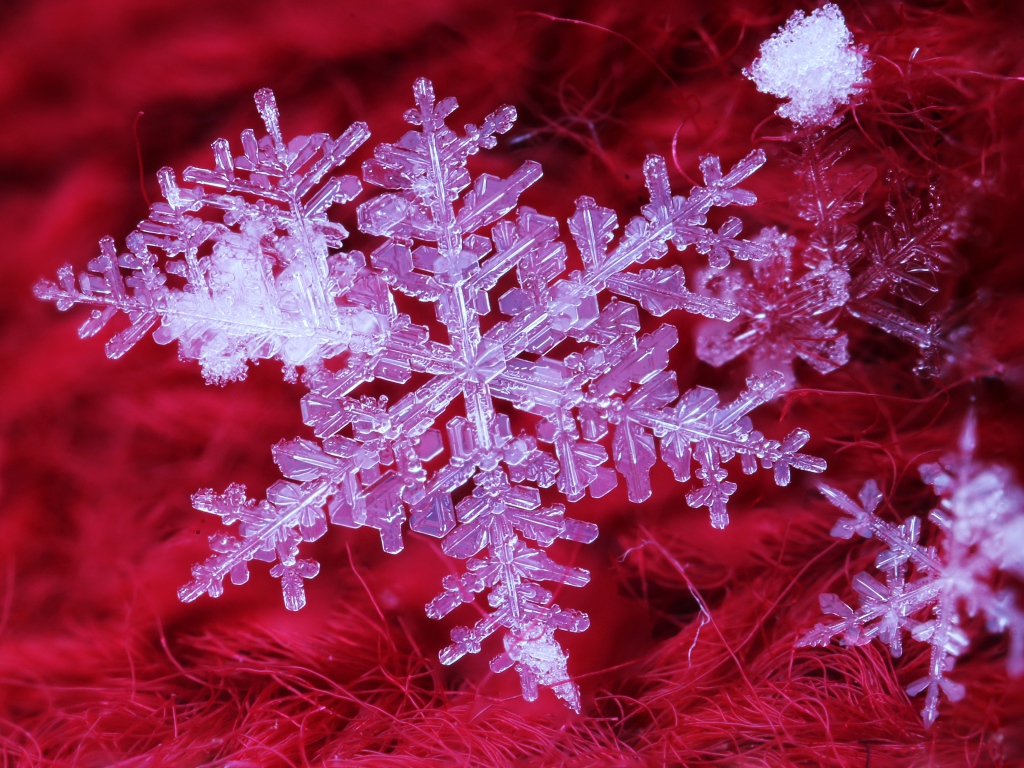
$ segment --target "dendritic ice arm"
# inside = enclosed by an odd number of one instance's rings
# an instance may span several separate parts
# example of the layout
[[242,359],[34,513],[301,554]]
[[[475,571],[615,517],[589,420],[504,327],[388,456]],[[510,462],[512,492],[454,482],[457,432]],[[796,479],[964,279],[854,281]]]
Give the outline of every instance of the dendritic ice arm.
[[944,317],[936,313],[921,321],[911,318],[903,308],[879,298],[869,298],[849,303],[845,310],[851,315],[906,343],[918,348],[918,359],[914,369],[919,375],[926,376],[938,375],[963,356],[966,351],[965,339],[971,334],[968,326],[958,326],[953,317]]
[[689,478],[689,461],[695,461],[698,467],[695,473],[703,485],[687,494],[687,503],[693,507],[708,507],[713,528],[722,528],[728,523],[727,502],[737,485],[726,481],[726,472],[721,465],[735,456],[740,455],[742,471],[746,474],[754,473],[759,465],[773,470],[775,483],[781,486],[789,484],[792,468],[820,474],[826,467],[824,460],[798,452],[809,440],[810,434],[801,429],[794,430],[782,441],[770,440],[753,428],[747,415],[756,407],[771,400],[784,385],[782,374],[774,373],[748,378],[746,390],[731,405],[719,406],[718,395],[711,390],[699,387],[685,394],[675,406],[656,413],[638,412],[638,423],[646,423],[662,441],[662,455],[680,482]]
[[942,208],[934,195],[927,200],[927,207],[901,184],[893,182],[886,210],[889,221],[885,224],[877,223],[866,233],[864,264],[850,283],[850,302],[845,306],[849,314],[917,347],[920,353],[917,371],[924,375],[938,375],[951,362],[964,354],[959,341],[968,331],[964,328],[955,328],[956,320],[936,313],[923,322],[913,316],[907,305],[922,306],[939,292],[938,277],[953,266],[951,249],[956,230],[954,218]]
[[[741,453],[745,471],[773,466],[780,484],[788,480],[790,466],[819,472],[824,463],[798,453],[807,436],[799,430],[782,443],[766,440],[752,428],[745,414],[776,392],[781,380],[765,377],[730,406],[677,400],[674,376],[664,370],[677,335],[669,325],[639,339],[639,307],[659,316],[677,308],[711,317],[735,317],[735,305],[689,292],[680,267],[646,267],[676,249],[692,246],[715,264],[764,258],[764,245],[740,239],[738,220],[728,219],[715,231],[705,225],[711,208],[755,202],[739,185],[765,161],[755,152],[724,173],[715,157],[702,161],[705,184],[684,195],[672,195],[663,158],[650,157],[644,168],[651,201],[616,240],[617,217],[590,198],[580,198],[568,228],[582,256],[583,269],[565,276],[567,255],[556,220],[518,203],[519,196],[542,175],[537,163],[527,162],[505,178],[469,175],[467,161],[510,129],[516,112],[505,106],[459,135],[444,123],[457,106],[453,99],[436,100],[430,82],[421,79],[414,87],[415,107],[405,115],[413,128],[394,144],[380,144],[363,169],[365,182],[384,191],[358,207],[361,231],[383,239],[351,292],[390,329],[376,349],[350,352],[339,367],[305,376],[312,390],[303,400],[303,415],[323,444],[300,440],[278,445],[274,456],[289,481],[261,505],[241,499],[227,509],[226,521],[243,520],[236,508],[260,510],[243,539],[222,544],[181,593],[185,600],[216,592],[240,561],[275,555],[293,590],[313,565],[291,576],[298,543],[321,533],[307,511],[319,506],[336,525],[377,528],[386,551],[399,552],[406,518],[412,531],[441,538],[445,554],[467,562],[465,573],[445,579],[443,592],[428,606],[428,614],[440,619],[485,591],[490,611],[472,627],[458,627],[441,659],[446,664],[480,650],[489,636],[503,630],[504,651],[491,662],[493,670],[517,669],[528,700],[548,686],[572,708],[580,709],[579,688],[568,678],[567,655],[556,639],[557,630],[580,632],[590,623],[584,614],[555,605],[545,582],[582,587],[590,578],[585,570],[558,565],[543,551],[558,538],[589,544],[598,533],[592,524],[569,519],[562,504],[543,504],[540,490],[554,486],[569,502],[606,493],[616,485],[616,468],[626,477],[632,499],[647,498],[655,434],[675,451],[668,463],[689,464],[688,445],[698,446],[698,475],[707,487],[691,496],[693,505],[708,505],[721,525],[731,487],[720,464]],[[395,293],[432,306],[444,338],[396,311]],[[356,391],[379,379],[402,383],[420,374],[418,386],[392,402]],[[512,420],[539,419],[535,432],[513,432]],[[492,304],[494,290],[513,273],[518,280]],[[200,508],[222,514],[200,494]],[[605,443],[611,425],[612,469]],[[276,541],[284,534],[288,544],[283,554]]]
[[336,140],[322,133],[284,141],[272,92],[265,88],[255,98],[268,135],[258,140],[251,129],[242,134],[243,155],[233,157],[227,140],[214,141],[214,169],[186,168],[183,188],[168,167],[158,173],[164,201],[153,204],[148,216],[126,240],[127,251],[119,253],[110,237],[100,241],[101,253],[76,280],[72,267],[62,267],[57,284],[45,280],[36,286],[36,295],[64,310],[79,304],[92,308],[92,314],[79,331],[81,337],[96,335],[118,312],[127,316],[129,327],[113,336],[106,346],[109,357],[117,359],[152,330],[157,343],[178,342],[181,358],[198,360],[208,381],[217,383],[244,378],[249,361],[280,359],[291,378],[297,366],[317,368],[322,361],[349,349],[375,349],[388,329],[373,312],[346,299],[364,262],[361,255],[340,250],[347,230],[326,218],[330,206],[352,200],[361,189],[357,178],[333,173],[369,136],[366,126],[358,122]]
[[[577,611],[564,609],[552,603],[553,594],[538,583],[544,581],[580,587],[589,583],[589,573],[583,569],[560,566],[540,550],[532,548],[518,536],[534,540],[546,548],[558,537],[589,544],[597,537],[597,526],[565,518],[563,506],[541,507],[539,490],[520,485],[512,485],[502,470],[477,473],[473,495],[460,502],[456,510],[460,526],[444,540],[443,549],[450,556],[467,560],[467,573],[444,578],[444,591],[426,607],[429,617],[440,619],[462,604],[475,600],[475,594],[489,588],[488,603],[494,610],[471,627],[459,627],[451,632],[453,643],[441,653],[441,663],[452,664],[467,653],[480,652],[482,642],[499,628],[505,627],[504,652],[490,661],[495,673],[514,667],[521,677],[524,698],[531,701],[537,698],[539,685],[548,686],[575,711],[580,711],[579,687],[569,679],[566,663],[568,657],[554,637],[555,630],[581,632],[589,627],[589,617]],[[485,548],[485,556],[476,557]]]
[[921,544],[921,520],[911,516],[901,526],[886,522],[874,513],[883,497],[874,481],[865,482],[857,502],[830,486],[819,486],[825,497],[847,515],[836,523],[832,535],[849,539],[855,534],[880,540],[888,548],[877,556],[875,566],[886,575],[884,584],[865,572],[854,577],[853,588],[861,600],[856,610],[834,594],[823,594],[820,599],[822,611],[836,620],[818,624],[798,641],[798,646],[824,646],[837,636],[844,645],[864,645],[877,638],[888,645],[894,658],[902,654],[904,633],[932,646],[927,675],[907,686],[910,696],[926,692],[922,716],[927,726],[937,718],[940,693],[955,702],[964,696],[965,686],[949,678],[958,657],[969,647],[969,637],[961,625],[961,610],[972,616],[983,613],[990,631],[1010,633],[1009,669],[1012,675],[1024,672],[1024,614],[1018,607],[1013,589],[993,589],[998,571],[1024,574],[1024,559],[1019,555],[1024,539],[1024,493],[1004,469],[973,461],[973,426],[970,419],[958,453],[944,457],[940,463],[922,466],[922,476],[940,496],[940,504],[928,517],[943,533],[939,547]]
[[268,490],[266,501],[258,502],[246,498],[244,486],[233,484],[221,495],[207,489],[193,495],[193,503],[198,510],[219,516],[225,524],[239,523],[240,539],[222,534],[211,537],[211,547],[216,554],[192,569],[193,581],[179,590],[179,598],[188,602],[205,593],[217,598],[223,591],[223,581],[226,576],[236,585],[245,584],[249,579],[248,563],[254,559],[276,564],[270,573],[281,579],[285,605],[290,610],[299,610],[306,602],[302,581],[319,573],[319,564],[314,561],[298,559],[298,547],[301,541],[314,541],[326,532],[327,526],[322,507],[326,499],[326,483],[320,483],[319,493],[306,489],[306,494],[297,493],[296,485],[280,482]]

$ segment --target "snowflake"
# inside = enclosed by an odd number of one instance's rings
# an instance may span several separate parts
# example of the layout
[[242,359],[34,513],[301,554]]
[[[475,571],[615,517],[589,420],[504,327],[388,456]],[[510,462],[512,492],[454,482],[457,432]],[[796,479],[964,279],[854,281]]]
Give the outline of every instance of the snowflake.
[[[922,306],[938,292],[937,277],[952,265],[949,249],[954,227],[949,217],[933,202],[922,214],[922,203],[894,183],[886,209],[889,222],[876,222],[863,233],[842,219],[860,207],[864,187],[874,178],[874,173],[847,174],[826,192],[830,205],[807,204],[816,226],[795,267],[793,253],[797,240],[774,229],[765,230],[756,240],[768,247],[768,257],[726,270],[709,272],[704,281],[705,290],[718,298],[736,303],[739,319],[725,326],[717,322],[707,323],[698,334],[697,357],[717,367],[744,355],[754,372],[770,369],[785,372],[788,385],[794,383],[793,361],[799,357],[820,373],[828,373],[848,363],[847,336],[835,325],[846,314],[917,347],[919,356],[915,370],[922,375],[938,375],[963,354],[965,329],[956,327],[955,318],[935,314],[922,323],[906,310],[906,304]],[[829,178],[828,165],[815,164],[819,190]]]
[[951,266],[949,247],[956,234],[953,218],[942,209],[932,189],[923,198],[890,176],[886,223],[876,221],[862,229],[854,220],[878,174],[869,164],[847,172],[840,164],[851,148],[852,134],[841,130],[842,118],[831,119],[838,103],[847,103],[867,69],[862,49],[855,47],[838,8],[828,4],[805,19],[798,11],[785,27],[762,46],[762,55],[746,74],[763,90],[794,99],[778,111],[796,122],[798,128],[788,139],[794,150],[800,189],[791,202],[796,213],[814,227],[798,249],[796,239],[768,229],[763,235],[771,256],[709,277],[705,286],[715,297],[736,301],[740,321],[727,327],[706,323],[698,337],[698,357],[717,367],[743,355],[754,372],[769,368],[784,371],[789,385],[794,384],[793,362],[800,357],[820,373],[828,373],[848,363],[847,337],[836,324],[847,314],[919,348],[918,374],[936,376],[965,354],[964,333],[938,314],[921,323],[904,305],[922,305],[938,292],[938,275]]
[[825,646],[838,635],[845,646],[866,645],[876,638],[887,644],[894,658],[902,655],[904,633],[932,647],[927,675],[907,686],[911,696],[926,692],[922,717],[929,727],[937,717],[940,691],[955,703],[966,693],[963,685],[949,678],[957,658],[969,647],[969,639],[961,624],[961,611],[972,617],[981,612],[991,632],[1010,632],[1009,670],[1014,676],[1024,672],[1024,613],[1016,607],[1016,595],[1011,588],[996,589],[999,572],[1024,577],[1024,492],[1005,468],[974,460],[975,426],[972,415],[963,431],[958,452],[921,467],[921,476],[941,500],[928,518],[942,531],[940,547],[921,544],[921,520],[912,516],[899,526],[882,520],[874,513],[883,497],[873,479],[863,485],[858,502],[826,484],[819,487],[831,503],[848,515],[837,522],[831,535],[849,540],[854,534],[876,538],[888,547],[876,558],[876,567],[886,575],[885,585],[864,571],[853,579],[853,588],[861,600],[856,611],[835,594],[821,594],[821,610],[837,620],[818,624],[798,642],[798,646]]
[[[725,174],[714,156],[701,161],[704,183],[685,196],[671,194],[665,160],[652,155],[643,168],[651,200],[616,239],[617,215],[585,196],[567,224],[583,267],[565,274],[568,255],[556,220],[517,203],[522,192],[541,177],[541,168],[529,160],[507,178],[469,175],[467,160],[512,127],[516,111],[505,106],[459,135],[445,125],[456,100],[436,101],[430,81],[419,80],[406,120],[414,127],[395,144],[381,144],[363,167],[364,182],[383,190],[357,207],[358,228],[381,242],[369,256],[340,250],[346,231],[325,216],[330,204],[352,200],[361,187],[351,176],[328,176],[367,136],[359,124],[337,141],[319,134],[283,142],[269,91],[256,95],[269,137],[243,133],[244,156],[232,160],[226,141],[215,142],[216,169],[185,171],[190,190],[166,185],[167,203],[158,204],[129,241],[129,254],[116,258],[110,241],[76,287],[70,268],[62,269],[60,286],[44,283],[37,292],[65,309],[76,302],[101,306],[86,330],[92,334],[118,309],[128,314],[132,343],[161,319],[161,340],[180,339],[183,356],[198,358],[211,382],[242,377],[247,361],[272,358],[304,371],[303,417],[323,444],[300,438],[274,447],[275,459],[285,477],[256,502],[236,483],[220,494],[204,489],[193,496],[194,506],[238,527],[238,535],[211,536],[212,557],[193,567],[193,580],[178,592],[183,601],[222,594],[224,578],[244,584],[252,559],[272,563],[289,610],[305,605],[304,582],[319,573],[319,563],[299,557],[299,544],[320,538],[331,524],[378,529],[385,552],[401,552],[405,521],[417,533],[441,538],[444,554],[467,562],[463,574],[448,576],[426,612],[440,619],[486,590],[490,613],[471,627],[456,627],[440,661],[450,665],[504,628],[504,651],[491,661],[492,670],[517,670],[526,699],[534,700],[543,685],[578,711],[581,699],[554,631],[584,631],[589,617],[557,605],[543,582],[583,587],[590,574],[552,561],[544,550],[558,538],[588,543],[598,535],[595,525],[566,517],[564,504],[543,501],[551,485],[569,502],[606,495],[623,475],[631,501],[645,501],[658,451],[680,481],[689,481],[693,463],[700,485],[686,496],[691,507],[708,507],[715,528],[727,524],[727,500],[736,488],[722,465],[739,454],[744,473],[770,467],[779,486],[789,482],[791,468],[820,473],[825,462],[799,452],[810,436],[798,428],[780,443],[753,429],[748,413],[777,394],[785,379],[775,371],[752,377],[736,401],[723,406],[714,391],[698,387],[680,396],[668,355],[679,339],[669,324],[642,335],[638,306],[656,317],[678,309],[724,319],[737,316],[734,304],[689,292],[679,265],[627,271],[692,245],[718,267],[767,256],[764,245],[739,239],[739,221],[729,217],[716,232],[705,225],[711,208],[756,202],[739,184],[765,162],[755,151]],[[365,391],[376,380],[407,383],[415,374],[421,382],[394,403]],[[397,295],[412,307],[434,308],[443,339],[398,310]],[[514,272],[494,311],[492,292]],[[533,431],[514,430],[513,419],[537,422]],[[198,212],[222,212],[223,222],[207,222]],[[149,248],[164,252],[164,272]],[[172,275],[186,280],[181,288],[168,287]]]

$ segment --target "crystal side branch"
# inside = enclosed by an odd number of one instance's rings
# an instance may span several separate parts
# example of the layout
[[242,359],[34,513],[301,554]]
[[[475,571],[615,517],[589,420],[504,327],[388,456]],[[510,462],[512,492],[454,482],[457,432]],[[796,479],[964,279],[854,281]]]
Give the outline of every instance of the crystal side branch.
[[[670,324],[640,336],[640,308],[657,317],[678,309],[724,320],[736,316],[735,304],[691,293],[680,266],[648,266],[692,245],[716,267],[767,256],[765,244],[739,239],[739,220],[728,217],[717,231],[706,226],[712,208],[755,203],[739,185],[765,162],[756,151],[725,174],[713,156],[701,161],[704,183],[685,196],[672,194],[664,159],[650,156],[643,167],[651,202],[619,234],[616,213],[583,196],[567,225],[583,268],[566,273],[568,255],[556,220],[519,204],[519,195],[542,176],[540,166],[528,161],[506,178],[470,175],[466,163],[511,128],[516,112],[505,106],[459,135],[444,124],[457,105],[453,98],[436,101],[430,82],[419,80],[406,120],[414,127],[395,144],[381,144],[363,167],[364,182],[382,191],[357,207],[359,229],[380,241],[369,257],[340,251],[344,231],[325,217],[328,204],[350,201],[360,186],[351,176],[324,182],[325,175],[366,136],[362,128],[345,144],[318,135],[283,143],[269,91],[256,97],[270,135],[257,142],[250,131],[243,135],[244,157],[231,160],[225,142],[215,143],[216,169],[186,171],[195,188],[174,191],[149,219],[175,212],[172,233],[204,230],[204,239],[188,252],[204,285],[246,287],[251,273],[264,293],[196,288],[167,289],[162,274],[142,299],[134,271],[123,283],[118,268],[133,270],[131,256],[99,264],[105,283],[86,275],[77,288],[67,269],[60,287],[45,284],[39,292],[64,306],[79,302],[148,313],[141,326],[191,324],[184,346],[215,382],[242,376],[247,361],[274,357],[304,369],[303,417],[323,443],[300,439],[276,445],[273,455],[285,477],[256,502],[238,485],[194,494],[194,506],[239,529],[211,537],[212,554],[178,593],[184,601],[222,594],[224,578],[244,584],[251,560],[270,562],[291,611],[305,605],[303,582],[319,573],[319,563],[298,557],[300,544],[320,538],[331,524],[377,529],[386,552],[403,550],[403,528],[442,539],[443,552],[466,563],[464,574],[448,577],[426,612],[439,619],[486,591],[489,613],[472,627],[457,627],[440,660],[450,665],[502,629],[504,650],[490,663],[495,672],[515,668],[530,701],[546,686],[577,711],[580,699],[555,631],[585,631],[587,615],[558,606],[544,584],[584,586],[588,571],[557,564],[544,552],[557,538],[589,543],[598,535],[595,525],[567,518],[563,503],[545,503],[541,490],[552,487],[568,502],[609,492],[623,475],[631,501],[651,496],[649,474],[659,454],[681,482],[695,475],[700,485],[686,496],[690,506],[709,508],[713,526],[726,525],[728,497],[736,490],[723,465],[738,455],[745,474],[770,467],[778,484],[787,484],[792,468],[820,473],[825,462],[799,452],[809,437],[802,429],[777,442],[754,430],[748,414],[784,386],[777,372],[754,376],[736,401],[722,406],[716,393],[700,387],[680,396],[673,372],[665,370],[678,335]],[[373,381],[408,383],[415,374],[419,383],[394,403],[373,394]],[[207,204],[225,212],[223,223],[210,224],[191,215]],[[245,324],[256,309],[285,315],[277,325]],[[414,321],[432,305],[443,335]],[[252,169],[244,188],[234,175],[238,168]],[[203,301],[205,315],[178,309]],[[160,247],[171,257],[185,249],[175,243]],[[399,294],[411,309],[412,315],[398,311]],[[499,282],[510,287],[491,305]],[[126,304],[122,283],[136,292]]]
[[69,265],[60,269],[57,283],[42,281],[35,288],[36,295],[66,310],[78,304],[93,308],[90,317],[78,330],[83,339],[98,334],[116,314],[123,314],[130,324],[107,341],[107,356],[118,359],[152,330],[157,343],[178,342],[180,358],[198,360],[209,383],[244,379],[249,361],[280,359],[292,377],[297,366],[309,368],[348,349],[374,349],[382,331],[372,311],[346,300],[362,265],[362,256],[340,250],[348,231],[326,217],[330,205],[351,201],[362,189],[356,177],[333,173],[370,136],[366,125],[357,123],[335,140],[323,133],[284,142],[272,91],[260,90],[255,99],[268,134],[258,141],[250,129],[242,134],[243,155],[233,158],[226,139],[213,143],[215,167],[211,170],[187,168],[183,178],[194,186],[180,187],[171,168],[160,169],[158,176],[164,201],[153,204],[148,216],[126,240],[127,250],[119,253],[111,237],[100,241],[100,253],[77,278]]
[[972,617],[982,613],[990,631],[1010,633],[1009,671],[1016,676],[1024,672],[1024,613],[1017,606],[1017,596],[1012,588],[995,588],[1000,572],[1024,577],[1024,493],[1007,469],[974,460],[975,432],[973,419],[969,419],[957,452],[921,468],[921,476],[941,499],[928,518],[940,529],[942,538],[938,547],[921,544],[921,520],[911,516],[900,526],[884,521],[874,513],[883,497],[873,479],[864,484],[857,502],[826,484],[819,487],[829,501],[847,515],[836,523],[831,535],[849,540],[854,534],[877,539],[888,548],[876,558],[876,567],[885,574],[885,585],[864,571],[853,579],[853,589],[860,597],[860,606],[855,610],[834,593],[820,596],[821,610],[836,620],[818,624],[799,641],[797,646],[825,646],[836,636],[847,646],[866,645],[876,638],[887,644],[893,657],[902,656],[904,632],[932,647],[926,676],[907,686],[911,696],[926,692],[922,718],[929,727],[937,717],[940,692],[953,702],[962,699],[966,688],[949,677],[958,658],[969,646],[969,636],[961,625],[961,611]]

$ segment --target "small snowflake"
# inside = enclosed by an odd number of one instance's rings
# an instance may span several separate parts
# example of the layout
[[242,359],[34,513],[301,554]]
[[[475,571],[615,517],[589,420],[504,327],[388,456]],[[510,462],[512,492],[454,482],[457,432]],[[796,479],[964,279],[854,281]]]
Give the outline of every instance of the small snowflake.
[[796,272],[791,254],[796,239],[782,235],[774,228],[763,231],[756,239],[768,248],[769,254],[765,259],[751,263],[749,269],[709,273],[706,285],[717,297],[735,303],[739,310],[739,318],[723,327],[720,323],[707,324],[697,338],[697,356],[713,366],[719,366],[746,353],[755,373],[774,369],[785,374],[788,386],[794,382],[793,359],[800,357],[821,373],[828,373],[848,362],[847,337],[832,326],[837,313],[848,301],[849,273],[840,267]]
[[1005,468],[974,460],[975,426],[971,416],[962,435],[958,452],[921,467],[921,476],[934,490],[940,501],[928,516],[942,533],[939,547],[921,544],[921,520],[912,516],[899,526],[885,521],[874,514],[883,497],[873,479],[865,482],[857,502],[828,485],[818,486],[831,503],[848,515],[837,522],[831,535],[848,540],[855,534],[880,540],[888,548],[876,558],[876,568],[885,574],[885,584],[863,571],[853,579],[853,588],[860,598],[860,608],[854,609],[835,594],[822,594],[820,601],[823,612],[836,617],[835,621],[818,624],[798,641],[798,646],[825,646],[836,636],[847,646],[866,645],[876,638],[887,644],[894,658],[902,655],[904,634],[932,646],[927,675],[907,686],[909,695],[926,694],[922,717],[929,727],[937,717],[940,692],[954,702],[964,697],[964,685],[949,678],[958,657],[968,648],[970,640],[961,625],[962,612],[972,617],[981,612],[990,631],[1010,633],[1009,671],[1013,675],[1024,673],[1024,613],[1018,608],[1015,590],[996,587],[999,572],[1024,577],[1024,492]]
[[798,11],[783,29],[763,44],[760,57],[746,73],[762,89],[794,99],[779,110],[802,127],[787,138],[794,146],[800,189],[791,199],[796,213],[814,227],[802,243],[771,228],[762,234],[771,256],[712,275],[704,282],[711,296],[736,303],[740,320],[726,327],[706,323],[697,339],[698,357],[716,367],[743,356],[754,373],[770,368],[784,372],[790,387],[797,380],[791,364],[799,357],[820,373],[828,373],[848,363],[847,337],[842,331],[843,316],[854,317],[919,348],[918,374],[940,375],[965,355],[965,329],[955,327],[938,313],[921,322],[908,304],[921,306],[938,292],[939,276],[953,264],[950,249],[956,230],[954,217],[943,209],[934,190],[914,191],[890,173],[886,222],[876,221],[865,227],[856,218],[878,174],[869,164],[849,171],[840,164],[851,148],[851,133],[841,133],[841,119],[830,120],[836,107],[858,91],[867,64],[861,48],[855,47],[838,8],[828,4],[806,18]]

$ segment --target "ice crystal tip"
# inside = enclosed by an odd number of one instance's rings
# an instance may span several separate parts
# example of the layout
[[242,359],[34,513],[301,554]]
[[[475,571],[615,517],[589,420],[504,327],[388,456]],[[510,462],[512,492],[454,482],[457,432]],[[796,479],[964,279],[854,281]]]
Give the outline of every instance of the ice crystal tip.
[[831,2],[807,16],[797,10],[783,27],[762,44],[759,58],[743,73],[755,83],[759,91],[790,100],[777,109],[778,114],[801,126],[823,125],[828,122],[839,105],[849,103],[851,97],[858,93],[870,64],[865,55],[866,48],[854,45],[852,35],[839,8]]

